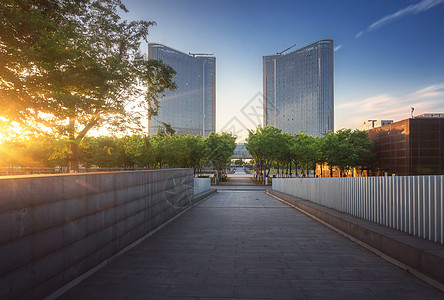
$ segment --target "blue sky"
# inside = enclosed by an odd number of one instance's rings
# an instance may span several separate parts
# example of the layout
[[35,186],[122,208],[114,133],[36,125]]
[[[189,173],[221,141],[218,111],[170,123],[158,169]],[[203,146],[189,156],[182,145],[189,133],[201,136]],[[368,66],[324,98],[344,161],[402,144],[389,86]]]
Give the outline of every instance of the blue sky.
[[[276,53],[296,43],[298,48],[321,39],[333,38],[337,49],[335,53],[335,129],[357,127],[359,123],[367,119],[388,119],[401,120],[409,117],[411,106],[415,107],[415,114],[430,112],[444,112],[444,0],[374,0],[370,1],[344,0],[307,1],[195,0],[122,0],[130,12],[125,18],[157,21],[157,26],[151,28],[149,42],[159,42],[185,52],[213,52],[217,60],[216,91],[217,130],[234,128],[227,123],[235,121],[247,127],[252,127],[259,109],[257,93],[262,92],[262,56]],[[241,136],[246,133],[240,133],[242,125],[237,124],[237,134]],[[247,121],[246,115],[254,116]]]

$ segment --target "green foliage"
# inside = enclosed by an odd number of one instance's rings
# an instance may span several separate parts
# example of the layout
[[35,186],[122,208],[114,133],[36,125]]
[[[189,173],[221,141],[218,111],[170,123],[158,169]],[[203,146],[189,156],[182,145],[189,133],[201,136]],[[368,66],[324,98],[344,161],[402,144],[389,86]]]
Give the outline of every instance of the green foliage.
[[319,156],[319,146],[318,142],[316,138],[312,136],[306,135],[305,132],[303,132],[294,135],[290,149],[292,159],[301,166],[302,174],[305,178],[306,173],[305,172],[310,169],[314,169]]
[[211,162],[212,166],[218,170],[218,174],[222,173],[226,173],[226,166],[230,163],[230,159],[233,154],[236,147],[235,141],[236,137],[229,133],[224,132],[220,134],[212,133],[205,139],[204,146],[204,152],[207,159]]
[[[199,173],[204,163],[209,161],[222,177],[226,172],[226,167],[230,162],[235,149],[235,137],[231,134],[226,133],[218,134],[213,133],[207,138],[188,135],[156,135],[150,136],[132,135],[119,138],[110,136],[90,137],[85,137],[79,145],[79,160],[85,168],[101,167],[105,168],[126,167],[148,168],[181,167],[194,169],[195,174]],[[256,177],[259,179],[269,175],[273,164],[282,170],[276,174],[282,176],[285,168],[287,175],[291,173],[292,166],[299,166],[302,176],[306,176],[310,170],[315,169],[316,163],[327,163],[331,170],[335,167],[339,168],[340,176],[347,175],[353,167],[359,172],[366,167],[375,156],[370,150],[372,146],[365,131],[343,129],[335,133],[330,132],[321,137],[315,137],[309,136],[302,132],[294,135],[286,134],[273,127],[259,127],[255,130],[250,130],[246,147],[254,159],[252,163],[256,166]],[[6,142],[0,145],[0,167],[14,166],[25,167],[67,167],[67,159],[71,154],[67,139],[57,139],[43,135],[31,135],[12,142]]]
[[234,162],[235,165],[240,166],[244,165],[244,163],[242,159],[236,159]]
[[255,131],[249,129],[249,134],[246,147],[250,154],[256,162],[257,171],[257,177],[260,175],[265,176],[269,175],[271,165],[274,160],[282,159],[282,150],[288,141],[282,133],[280,129],[270,126],[263,127],[259,126]]
[[305,177],[309,170],[316,169],[316,163],[327,163],[331,171],[334,166],[339,168],[341,173],[345,174],[353,168],[360,170],[368,165],[374,157],[370,150],[373,144],[369,140],[366,132],[364,131],[345,129],[337,131],[336,133],[330,132],[321,137],[308,136],[303,132],[293,135],[286,133],[282,133],[281,130],[271,126],[259,127],[254,130],[249,130],[249,134],[246,147],[253,159],[256,167],[256,175],[257,179],[263,179],[270,174],[270,169],[273,164],[277,167],[279,176],[279,167],[282,166],[282,177],[284,168],[290,171],[291,176],[291,166],[300,166],[302,175]]
[[123,137],[122,142],[125,155],[129,162],[130,162],[137,167],[141,168],[142,167],[146,167],[153,164],[154,160],[153,156],[150,153],[149,149],[145,145],[145,137],[140,135],[135,135],[131,136]]
[[[223,170],[235,148],[235,138],[230,134],[211,134],[211,141],[200,136],[182,135],[162,136],[156,135],[150,136],[135,135],[120,137],[109,136],[85,137],[78,146],[79,161],[85,169],[98,168],[159,168],[168,167],[193,168],[195,173],[200,173],[202,166],[207,160],[207,153],[211,154],[211,160],[219,170]],[[33,135],[14,142],[5,142],[0,145],[0,167],[67,167],[67,159],[71,154],[67,139],[57,139],[44,135]],[[214,151],[208,151],[216,144]]]
[[90,167],[94,166],[103,168],[126,167],[131,167],[136,165],[136,162],[131,160],[131,157],[127,155],[126,148],[130,148],[133,139],[125,137],[124,138],[120,138],[104,136],[94,137],[85,138],[79,146],[80,160],[84,165],[86,167]]
[[169,135],[171,136],[176,134],[176,132],[172,127],[171,125],[165,122],[161,122],[162,125],[163,126],[158,128],[158,135],[164,135],[162,136]]
[[186,145],[189,149],[188,163],[187,167],[193,168],[194,169],[194,173],[200,173],[200,171],[205,160],[205,139],[200,136],[197,136],[185,135]]
[[[89,131],[95,127],[111,127],[115,130],[140,129],[141,112],[149,112],[150,116],[156,114],[160,100],[165,90],[177,87],[172,80],[174,70],[160,61],[148,60],[140,51],[141,42],[146,40],[149,28],[155,22],[121,20],[120,14],[128,10],[117,0],[91,0],[69,1],[45,0],[5,0],[0,2],[0,29],[2,33],[0,43],[0,104],[2,108],[1,116],[7,119],[6,125],[12,126],[15,121],[31,131],[39,131],[49,127],[53,134],[65,136],[68,140],[70,155],[70,168],[75,171],[79,157],[78,146]],[[134,99],[146,99],[141,102]]]
[[353,131],[349,129],[343,129],[336,132],[337,133],[330,132],[325,135],[321,148],[324,155],[325,162],[329,165],[330,171],[336,165],[339,169],[341,176],[346,174],[353,168],[359,169],[368,165],[370,161],[374,159],[375,155],[371,153],[371,148],[373,144],[368,138],[367,132],[358,130]]
[[61,140],[57,140],[51,137],[44,135],[31,135],[27,136],[23,136],[12,141],[5,142],[0,145],[0,167],[6,167],[10,166],[17,167],[42,168],[49,168],[57,166],[66,167],[67,163],[66,159],[70,154],[69,150],[65,141]]

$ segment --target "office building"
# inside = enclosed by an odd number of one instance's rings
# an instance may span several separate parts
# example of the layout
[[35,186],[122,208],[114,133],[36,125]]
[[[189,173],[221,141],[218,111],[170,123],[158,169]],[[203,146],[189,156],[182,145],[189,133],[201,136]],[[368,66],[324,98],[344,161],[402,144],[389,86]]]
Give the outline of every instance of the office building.
[[160,108],[158,114],[149,121],[148,128],[149,134],[157,134],[159,129],[163,127],[162,122],[170,124],[177,134],[183,134],[200,135],[206,137],[212,132],[215,132],[215,121],[216,96],[215,92],[216,58],[210,55],[199,55],[187,54],[176,50],[161,44],[151,43],[148,46],[150,59],[162,60],[166,64],[171,66],[177,73],[172,80],[178,85],[176,91],[167,91],[164,98],[160,99]]
[[245,144],[236,144],[236,147],[233,154],[232,159],[252,159],[252,157],[247,149]]
[[423,113],[425,114],[421,114],[415,117],[416,118],[440,118],[440,117],[444,118],[444,113]]
[[371,175],[402,175],[406,176],[411,175],[429,175],[444,174],[444,117],[438,117],[443,114],[430,114],[427,116],[420,116],[396,122],[376,128],[367,131],[369,138],[374,144],[373,152],[376,153],[376,159],[371,168]]
[[367,130],[390,124],[393,123],[393,120],[366,120],[359,125],[359,129],[362,130]]
[[298,133],[302,131],[309,135],[317,136],[334,129],[333,53],[333,40],[327,38],[286,54],[280,53],[263,57],[263,111],[264,125],[271,125],[290,133]]

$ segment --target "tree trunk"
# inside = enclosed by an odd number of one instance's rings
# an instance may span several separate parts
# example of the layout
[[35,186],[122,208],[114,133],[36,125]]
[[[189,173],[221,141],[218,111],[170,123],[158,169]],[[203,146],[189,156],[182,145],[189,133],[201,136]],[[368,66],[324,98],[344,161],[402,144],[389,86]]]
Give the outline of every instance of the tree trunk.
[[75,119],[69,116],[68,121],[68,127],[69,149],[71,153],[71,154],[68,161],[68,172],[73,173],[78,173],[79,171],[78,158],[78,144],[76,143],[75,136]]
[[[78,133],[77,137],[75,136],[76,132],[75,125],[76,120],[73,116],[68,118],[68,136],[70,141],[69,144],[69,148],[72,153],[68,163],[68,168],[69,172],[79,172],[79,162],[78,147],[80,143],[90,129],[91,130],[98,122],[100,117],[93,116],[82,130]],[[96,113],[98,116],[98,112],[96,112]]]
[[261,160],[261,168],[260,166],[261,174],[261,180],[263,183],[265,179],[264,178],[264,170],[263,163]]
[[260,162],[257,162],[256,169],[256,180],[259,181],[261,172]]
[[70,142],[69,145],[69,150],[71,151],[71,155],[69,159],[69,161],[68,168],[70,173],[78,173],[79,171],[79,163],[78,148],[78,144],[75,142]]

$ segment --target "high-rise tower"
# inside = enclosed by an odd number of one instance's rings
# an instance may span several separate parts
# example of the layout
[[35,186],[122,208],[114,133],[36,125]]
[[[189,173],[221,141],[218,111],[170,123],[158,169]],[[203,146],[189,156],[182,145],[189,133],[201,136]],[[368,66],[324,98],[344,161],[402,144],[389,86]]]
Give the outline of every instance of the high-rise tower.
[[333,40],[325,39],[314,43],[284,55],[282,53],[263,57],[263,87],[264,125],[271,125],[290,133],[298,133],[302,131],[309,135],[316,136],[334,129],[333,53]]
[[176,91],[167,91],[164,98],[160,102],[160,106],[158,115],[149,121],[149,134],[157,134],[159,127],[163,126],[161,121],[171,125],[174,130],[179,134],[186,134],[208,136],[211,132],[215,132],[215,109],[216,105],[215,101],[215,81],[216,59],[214,56],[200,55],[189,55],[161,44],[151,43],[148,46],[149,59],[153,59],[162,60],[165,64],[170,65],[177,73],[172,80],[178,85]]

